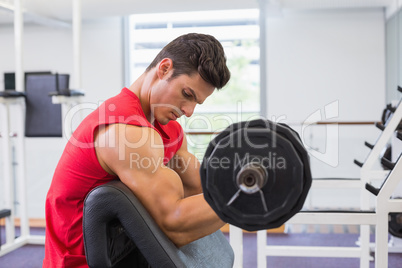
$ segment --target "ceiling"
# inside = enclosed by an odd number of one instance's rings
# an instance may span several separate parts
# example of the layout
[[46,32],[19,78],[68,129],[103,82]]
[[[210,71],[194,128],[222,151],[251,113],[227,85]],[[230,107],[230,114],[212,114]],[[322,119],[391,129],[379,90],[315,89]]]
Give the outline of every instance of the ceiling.
[[[258,8],[258,0],[206,0],[200,1],[178,0],[150,0],[146,1],[142,0],[81,0],[82,10],[82,16],[84,20],[114,16],[122,16],[131,14],[148,13],[174,12],[183,11],[229,9]],[[267,8],[294,9],[323,9],[346,8],[384,8],[391,7],[394,2],[399,0],[267,0]],[[67,22],[71,22],[72,14],[72,0],[21,0],[23,6],[25,22],[38,22],[46,20]],[[13,24],[13,12],[14,0],[0,0],[0,24]]]

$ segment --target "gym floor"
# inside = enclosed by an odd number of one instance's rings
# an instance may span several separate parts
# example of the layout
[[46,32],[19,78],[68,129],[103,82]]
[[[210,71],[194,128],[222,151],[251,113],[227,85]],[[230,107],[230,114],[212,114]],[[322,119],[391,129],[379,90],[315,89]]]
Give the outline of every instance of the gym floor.
[[[297,225],[296,224],[286,226],[287,233],[268,233],[268,245],[299,245],[322,246],[353,246],[357,241],[359,232],[357,226],[337,225],[330,225],[326,226],[314,225]],[[354,268],[359,266],[359,259],[337,258],[313,258],[291,257],[267,257],[267,267],[282,268],[296,267],[299,268]],[[38,268],[42,266],[42,261],[44,257],[44,246],[36,245],[27,245],[10,253],[0,257],[0,268]],[[244,233],[243,240],[244,242],[243,247],[244,251],[243,262],[243,268],[253,268],[257,267],[256,244],[256,233]],[[389,253],[389,267],[395,268],[401,267],[402,259],[402,253]],[[36,235],[44,235],[44,228],[31,228],[31,234]],[[4,236],[5,232],[4,227],[1,227],[2,243],[4,243]],[[374,268],[374,263],[372,262],[369,268]]]

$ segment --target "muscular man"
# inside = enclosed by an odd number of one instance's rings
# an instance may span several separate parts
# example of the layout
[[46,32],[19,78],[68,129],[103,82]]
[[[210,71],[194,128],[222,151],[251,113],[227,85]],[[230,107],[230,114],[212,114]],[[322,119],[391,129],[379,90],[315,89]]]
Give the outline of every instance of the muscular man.
[[143,74],[128,88],[123,88],[120,94],[106,101],[86,118],[82,122],[68,142],[56,169],[46,200],[46,237],[44,267],[87,267],[83,243],[82,219],[84,199],[90,190],[97,186],[113,180],[119,179],[132,190],[162,230],[173,243],[179,247],[215,232],[224,224],[205,201],[202,192],[199,173],[199,162],[187,149],[187,143],[182,129],[176,121],[181,115],[191,116],[197,104],[202,104],[216,89],[220,89],[228,82],[230,75],[222,46],[213,36],[198,34],[187,34],[176,39],[163,48]]

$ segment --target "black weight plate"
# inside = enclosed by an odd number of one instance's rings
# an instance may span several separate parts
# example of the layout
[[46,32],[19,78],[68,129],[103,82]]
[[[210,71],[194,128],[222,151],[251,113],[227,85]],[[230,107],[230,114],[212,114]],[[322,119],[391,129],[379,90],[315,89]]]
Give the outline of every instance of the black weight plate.
[[[230,219],[235,218],[236,223],[232,222],[230,223],[238,225],[253,222],[254,225],[259,223],[264,224],[267,222],[267,214],[269,220],[275,219],[286,213],[293,206],[297,196],[300,195],[302,183],[299,188],[288,186],[297,184],[297,181],[288,183],[282,179],[282,192],[277,189],[269,194],[268,190],[269,198],[267,203],[268,213],[261,210],[263,206],[261,196],[257,193],[251,195],[240,192],[239,198],[229,206],[226,205],[233,196],[235,192],[233,190],[229,190],[227,184],[232,181],[232,185],[238,192],[238,188],[233,182],[233,176],[231,181],[224,180],[223,178],[227,176],[227,170],[221,169],[211,169],[207,169],[208,179],[212,179],[207,184],[208,192],[212,198],[215,197],[214,201],[212,205],[216,205],[218,214],[227,221],[230,222]],[[238,156],[236,152],[230,156],[239,159],[249,158],[248,155],[244,156],[245,155]],[[289,174],[279,177],[290,178],[297,178],[296,174]],[[214,153],[212,159],[222,159],[221,155]],[[216,165],[217,161],[211,160],[211,164],[210,167]],[[228,153],[226,149],[223,157],[227,157]],[[232,172],[236,174],[236,170],[231,166]],[[262,188],[263,192],[267,194],[265,188]],[[295,167],[296,165],[292,163],[289,164]],[[225,196],[226,193],[226,200],[221,198]],[[302,169],[299,169],[299,173],[301,173]],[[274,176],[270,175],[270,179]],[[242,227],[248,229],[250,228]]]
[[285,136],[291,141],[298,152],[301,159],[304,165],[304,180],[303,191],[295,207],[287,214],[285,218],[281,218],[279,223],[276,225],[281,226],[280,222],[284,223],[301,210],[303,206],[309,191],[311,187],[312,182],[312,178],[309,157],[307,151],[303,145],[300,137],[298,133],[293,129],[287,125],[282,123],[280,123],[275,126],[277,131]]
[[394,236],[400,238],[402,238],[402,213],[390,213],[389,216],[389,233]]
[[312,178],[308,154],[301,141],[300,137],[296,131],[291,128],[287,125],[281,123],[277,124],[268,121],[268,124],[271,124],[270,127],[279,133],[287,137],[292,142],[294,146],[297,150],[299,155],[302,160],[304,166],[303,191],[295,205],[289,212],[282,217],[275,221],[271,221],[269,228],[275,228],[280,226],[287,221],[302,209],[312,183]]
[[[234,196],[233,192],[227,190],[227,185],[228,181],[221,179],[229,176],[226,173],[228,169],[210,169],[208,170],[214,172],[214,176],[208,175],[208,179],[214,178],[216,180],[207,182],[207,187],[208,191],[216,193],[215,200],[222,197],[222,194],[227,194],[229,199],[215,205],[222,205],[218,209],[222,214],[226,214],[229,218],[236,217],[236,221],[243,223],[252,222],[255,224],[267,222],[267,218],[271,220],[275,219],[287,213],[293,207],[298,195],[300,195],[302,183],[299,188],[297,186],[301,179],[297,179],[297,157],[294,149],[291,153],[293,162],[288,160],[277,163],[274,160],[282,157],[276,154],[283,153],[287,159],[290,152],[285,152],[283,144],[286,140],[281,141],[277,149],[268,147],[258,151],[255,147],[261,147],[261,144],[267,144],[267,133],[262,133],[257,129],[253,129],[252,132],[248,131],[247,138],[251,144],[242,144],[241,149],[226,148],[221,150],[215,150],[212,156],[212,167],[218,162],[213,160],[222,159],[230,155],[230,159],[234,159],[234,164],[228,168],[232,172],[232,181],[235,179],[236,175],[247,160],[251,160],[254,156],[258,156],[262,157],[260,161],[266,167],[273,167],[270,171],[267,187],[262,188],[264,195],[268,211],[264,213],[261,194],[257,193],[251,195],[240,192],[240,194],[233,204],[229,206],[226,205],[230,199]],[[243,130],[240,130],[228,136],[237,140],[237,134]],[[272,171],[277,171],[274,175],[280,179],[276,179],[277,184],[272,183],[273,176]],[[284,163],[293,169],[287,169],[279,167]],[[298,171],[300,178],[302,175],[302,167]],[[223,139],[220,143],[226,143],[227,139]],[[217,191],[209,191],[213,188]],[[274,188],[271,192],[268,188]],[[260,142],[256,141],[260,138]],[[271,150],[268,153],[267,149]],[[238,187],[235,186],[238,192]]]
[[204,155],[202,164],[200,169],[201,181],[202,186],[205,194],[206,184],[206,171],[205,167],[206,163],[212,152],[215,148],[216,144],[222,139],[231,133],[235,131],[240,128],[243,128],[246,123],[244,120],[243,122],[235,123],[229,126],[216,136],[209,144]]
[[[269,223],[287,215],[288,211],[296,206],[303,187],[303,166],[293,145],[281,135],[271,130],[272,123],[261,120],[256,120],[232,125],[215,138],[208,148],[200,171],[201,175],[205,198],[211,206],[223,220],[248,230],[256,230],[276,227]],[[268,169],[268,183],[262,188],[263,198],[260,193],[248,194],[241,192],[237,198],[228,207],[228,203],[239,189],[233,179],[242,165],[238,163],[251,156],[260,156],[271,161],[267,166],[274,165],[272,159],[280,159],[283,155],[287,165],[292,167],[292,170]],[[233,163],[225,168],[211,168],[221,163],[222,159],[232,159]],[[265,145],[269,145],[276,137],[278,146],[274,148],[256,148]],[[264,210],[263,199],[265,200],[268,211]],[[276,183],[271,182],[276,178]]]

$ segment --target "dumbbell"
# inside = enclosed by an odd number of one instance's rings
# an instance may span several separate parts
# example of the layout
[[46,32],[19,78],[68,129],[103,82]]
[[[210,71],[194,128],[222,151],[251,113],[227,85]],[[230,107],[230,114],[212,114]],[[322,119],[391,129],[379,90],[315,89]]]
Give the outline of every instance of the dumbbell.
[[301,210],[311,186],[312,179],[308,155],[297,133],[289,126],[262,119],[233,124],[224,130],[211,141],[206,151],[200,169],[201,181],[205,199],[221,219],[226,222],[249,231],[254,231],[279,227]]

